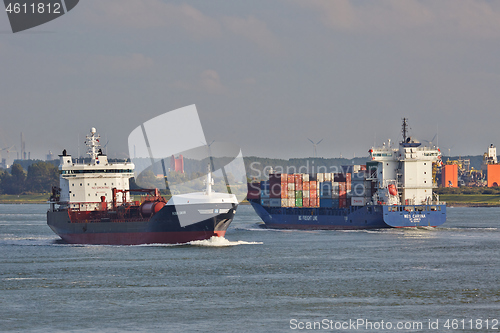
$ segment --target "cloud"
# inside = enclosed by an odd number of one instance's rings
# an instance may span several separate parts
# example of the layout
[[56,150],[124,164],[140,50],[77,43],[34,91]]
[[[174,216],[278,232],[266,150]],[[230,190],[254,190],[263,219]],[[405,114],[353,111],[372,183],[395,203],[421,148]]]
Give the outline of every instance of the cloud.
[[252,16],[246,18],[234,17],[225,17],[222,19],[223,25],[227,30],[236,35],[247,39],[261,48],[271,52],[272,53],[276,53],[279,48],[279,44],[275,36],[271,33],[266,24],[266,23]]
[[432,1],[406,0],[356,1],[338,0],[334,1],[324,0],[311,0],[305,1],[297,0],[293,2],[298,6],[317,12],[324,24],[334,29],[353,32],[386,33],[393,33],[408,32],[413,30],[424,31],[429,34],[436,35],[457,35],[475,38],[500,38],[500,3],[495,1],[477,0],[468,0],[460,1],[448,0]]
[[226,87],[222,84],[219,73],[216,70],[208,69],[201,72],[198,77],[190,81],[176,81],[172,86],[179,89],[184,90],[199,92],[203,92],[211,94],[221,94],[227,91]]
[[195,38],[219,36],[220,32],[220,24],[215,20],[205,15],[200,11],[190,5],[184,4],[177,5],[169,3],[165,3],[159,0],[144,0],[140,1],[134,0],[96,0],[86,7],[85,18],[90,22],[100,26],[123,28],[136,30],[147,29],[172,28],[178,27]]
[[225,91],[225,87],[222,85],[219,74],[214,70],[206,70],[201,73],[199,82],[201,87],[208,92],[214,94],[219,94]]
[[142,54],[135,53],[129,55],[121,56],[117,56],[99,55],[91,57],[87,62],[87,66],[91,67],[92,70],[100,72],[108,72],[110,71],[118,73],[123,73],[140,71],[154,67],[154,61],[150,58]]
[[157,30],[163,32],[176,34],[182,32],[195,39],[219,39],[231,36],[237,36],[249,41],[262,49],[273,53],[278,51],[278,40],[268,28],[266,23],[252,16],[246,18],[234,16],[218,16],[210,17],[191,5],[166,3],[159,0],[109,0],[103,1],[89,0],[83,17],[86,22],[107,30],[111,28],[126,29],[136,32],[143,30]]

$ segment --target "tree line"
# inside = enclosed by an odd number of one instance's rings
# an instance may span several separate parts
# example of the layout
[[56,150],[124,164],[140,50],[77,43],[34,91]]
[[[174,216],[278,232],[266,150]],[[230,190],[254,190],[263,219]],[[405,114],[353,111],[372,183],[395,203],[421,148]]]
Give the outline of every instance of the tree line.
[[36,193],[49,193],[53,186],[59,186],[59,177],[58,168],[53,164],[48,162],[40,161],[29,165],[26,172],[20,164],[13,164],[10,170],[6,170],[0,171],[0,194],[12,194],[14,195]]
[[[9,170],[0,170],[0,194],[10,194],[49,193],[54,185],[59,187],[58,160],[49,162],[28,160],[30,161],[16,161]],[[365,162],[366,158],[347,159],[299,158],[286,160],[265,158],[251,156],[244,159],[248,182],[253,179],[262,180],[267,179],[267,173],[272,169],[277,172],[331,172],[341,165],[358,164]],[[206,173],[208,159],[200,160],[185,159],[185,173],[170,172],[168,178],[169,182],[175,184],[183,183],[190,179],[202,178]],[[157,166],[144,171],[137,180],[131,179],[130,184],[130,189],[141,188],[165,188],[165,180],[155,176],[164,172]],[[216,169],[232,161],[231,157],[214,159],[216,165]],[[194,187],[201,188],[205,186],[200,182]],[[222,180],[215,178],[216,186],[219,181],[223,184]],[[237,181],[245,181],[245,179],[237,179]],[[167,189],[166,193],[170,194]]]

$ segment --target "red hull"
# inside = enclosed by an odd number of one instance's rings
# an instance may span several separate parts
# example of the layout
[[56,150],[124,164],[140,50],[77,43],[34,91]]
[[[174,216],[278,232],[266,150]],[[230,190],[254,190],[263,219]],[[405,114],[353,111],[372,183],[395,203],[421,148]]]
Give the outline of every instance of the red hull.
[[191,241],[208,239],[214,236],[224,237],[226,230],[222,231],[204,231],[182,232],[151,232],[129,233],[95,233],[73,234],[66,234],[60,235],[63,240],[68,243],[75,244],[114,245],[128,245],[151,244],[179,244],[186,243]]

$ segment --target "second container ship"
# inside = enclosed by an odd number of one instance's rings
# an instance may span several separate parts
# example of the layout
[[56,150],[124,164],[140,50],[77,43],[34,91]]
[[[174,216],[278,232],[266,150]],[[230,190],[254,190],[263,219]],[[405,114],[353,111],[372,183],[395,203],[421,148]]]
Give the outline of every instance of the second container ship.
[[403,118],[403,139],[396,148],[390,144],[369,150],[369,161],[364,165],[343,166],[341,172],[331,173],[299,174],[288,174],[270,173],[268,181],[250,183],[247,198],[268,228],[293,229],[360,229],[418,227],[436,227],[446,222],[446,206],[433,191],[434,185],[433,166],[441,162],[441,153],[437,147],[427,147],[407,136],[407,121]]

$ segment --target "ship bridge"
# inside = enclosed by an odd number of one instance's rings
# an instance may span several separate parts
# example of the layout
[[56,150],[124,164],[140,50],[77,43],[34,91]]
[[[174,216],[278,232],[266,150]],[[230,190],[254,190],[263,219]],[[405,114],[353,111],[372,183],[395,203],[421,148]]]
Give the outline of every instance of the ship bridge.
[[395,183],[399,193],[402,204],[425,204],[433,201],[433,190],[434,186],[432,169],[434,163],[439,163],[441,156],[440,150],[434,146],[424,146],[419,142],[407,136],[407,126],[406,119],[403,119],[403,139],[399,144],[399,148],[392,148],[390,142],[378,148],[373,148],[369,150],[370,156],[372,163],[376,163],[378,184],[379,189],[388,186],[385,184]]
[[134,164],[129,162],[119,163],[110,163],[105,155],[99,147],[99,137],[96,133],[96,129],[92,127],[90,135],[86,137],[86,143],[90,157],[90,163],[78,163],[64,150],[60,157],[59,173],[60,181],[60,197],[59,202],[62,204],[67,204],[72,208],[78,208],[81,210],[93,210],[100,206],[103,201],[108,205],[112,203],[113,199],[113,188],[119,189],[119,194],[116,199],[116,203],[124,203],[130,201],[129,188],[129,179],[134,176]]

